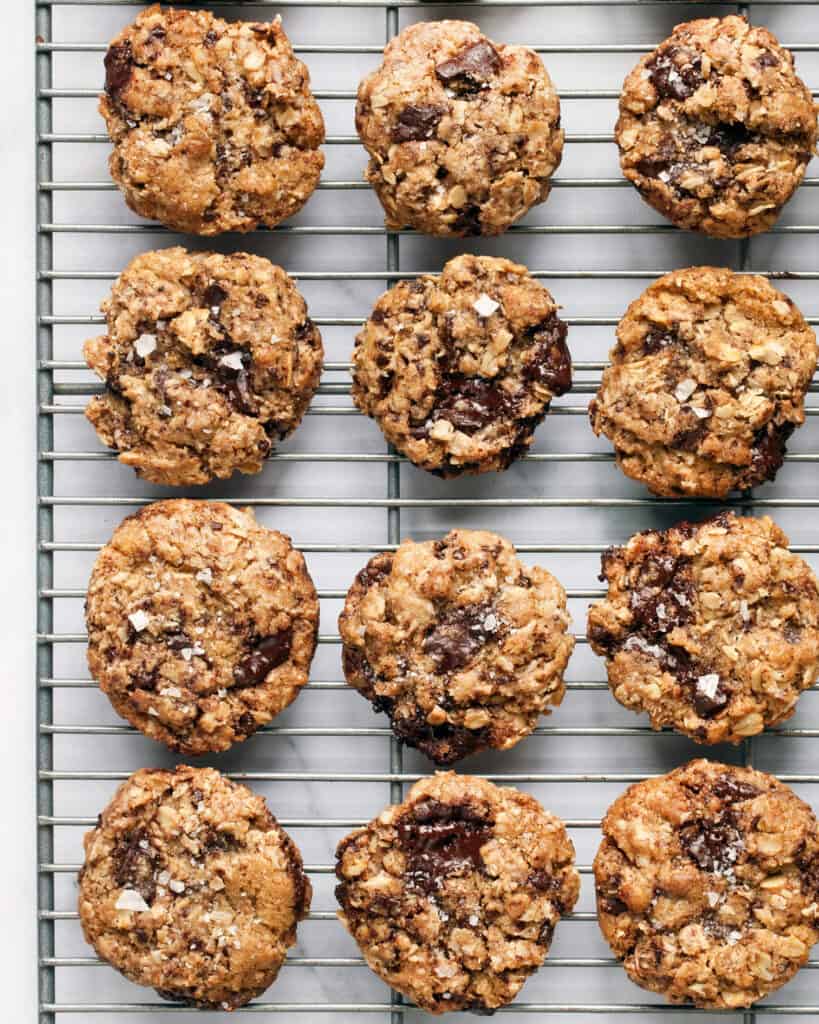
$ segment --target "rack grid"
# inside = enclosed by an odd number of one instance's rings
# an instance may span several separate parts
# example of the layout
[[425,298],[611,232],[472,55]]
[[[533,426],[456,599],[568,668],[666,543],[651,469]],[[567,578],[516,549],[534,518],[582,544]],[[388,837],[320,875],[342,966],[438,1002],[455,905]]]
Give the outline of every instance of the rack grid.
[[[100,390],[80,359],[80,342],[104,320],[95,312],[111,280],[137,251],[181,242],[195,248],[252,249],[282,264],[305,292],[329,352],[320,388],[304,424],[257,476],[203,488],[200,494],[252,506],[263,523],[285,530],[306,554],[323,603],[320,644],[309,687],[275,725],[210,763],[259,789],[304,851],[317,898],[276,986],[241,1013],[275,1013],[278,1020],[334,1022],[353,1015],[394,1023],[427,1019],[373,977],[333,916],[332,849],[346,830],[367,820],[430,768],[428,762],[401,746],[341,680],[335,617],[353,574],[368,557],[410,535],[423,540],[455,525],[485,526],[510,536],[525,560],[542,559],[566,585],[576,629],[582,631],[586,603],[603,593],[596,580],[598,554],[637,530],[709,514],[714,505],[651,499],[617,472],[608,445],[593,438],[585,417],[621,310],[654,276],[679,266],[710,262],[768,274],[793,295],[812,324],[819,324],[817,163],[773,232],[749,242],[723,243],[679,233],[652,214],[619,175],[611,131],[620,84],[627,69],[682,19],[739,11],[772,28],[797,54],[801,73],[819,96],[819,41],[817,0],[770,0],[744,5],[687,0],[465,0],[449,5],[413,0],[262,0],[200,4],[225,17],[268,18],[279,11],[308,66],[328,123],[327,168],[318,192],[294,222],[269,231],[205,241],[177,236],[130,216],[105,171],[106,137],[94,112],[106,41],[141,8],[127,0],[34,0],[37,18],[38,526],[37,690],[40,1022],[51,1024],[85,1014],[124,1020],[189,1013],[129,984],[97,960],[83,944],[74,906],[82,837],[118,782],[140,766],[173,764],[173,758],[114,717],[85,670],[81,599],[95,553],[127,511],[170,492],[138,482],[101,448],[81,415],[85,397]],[[576,377],[571,393],[555,404],[530,454],[505,474],[448,482],[430,480],[397,455],[349,403],[348,360],[353,335],[379,291],[397,279],[435,270],[460,250],[508,255],[526,263],[566,306]],[[568,130],[563,165],[550,200],[499,240],[450,243],[383,229],[378,204],[361,178],[364,154],[351,130],[355,86],[364,66],[374,66],[384,42],[409,21],[427,17],[462,17],[477,21],[493,38],[536,44],[558,85]],[[505,1013],[594,1020],[743,1020],[771,1016],[819,1019],[818,955],[787,988],[749,1012],[717,1014],[664,1005],[629,983],[596,930],[590,869],[604,808],[625,785],[704,754],[773,770],[819,808],[819,775],[809,740],[819,737],[819,687],[804,695],[794,720],[735,749],[698,748],[672,733],[655,733],[610,700],[601,670],[579,631],[564,704],[534,736],[506,754],[480,755],[459,768],[527,789],[567,820],[577,847],[584,891],[577,909],[558,929],[551,957]],[[819,526],[806,511],[819,507],[819,403],[812,399],[777,483],[724,504],[777,518],[804,557],[819,567]]]

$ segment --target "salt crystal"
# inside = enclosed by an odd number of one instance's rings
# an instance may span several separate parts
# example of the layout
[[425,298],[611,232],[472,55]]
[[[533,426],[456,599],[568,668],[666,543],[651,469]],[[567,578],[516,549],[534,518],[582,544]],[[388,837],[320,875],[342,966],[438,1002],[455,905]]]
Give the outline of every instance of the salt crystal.
[[471,927],[475,927],[479,924],[479,919],[477,915],[473,914],[469,916],[468,921]]
[[197,572],[195,578],[199,581],[209,586],[212,582],[213,578],[212,570],[208,567]]
[[176,894],[182,894],[185,890],[185,885],[182,881],[175,879],[170,879],[169,886],[170,890]]
[[698,677],[696,685],[697,692],[709,699],[713,699],[716,695],[720,684],[720,677],[715,672]]
[[220,365],[239,371],[243,369],[242,353],[239,351],[235,351],[223,356],[220,360]]
[[138,891],[131,889],[123,889],[118,898],[115,904],[115,909],[136,912],[148,912],[150,908]]
[[703,408],[697,407],[691,407],[693,412],[696,417],[700,419],[704,419],[709,418],[712,414],[710,409]]
[[697,386],[697,382],[689,378],[681,381],[677,384],[674,393],[678,402],[683,403],[693,394]]
[[134,629],[138,632],[145,630],[148,626],[150,622],[150,618],[144,610],[139,609],[127,617]]
[[485,293],[481,293],[478,299],[473,303],[473,307],[480,317],[485,319],[489,317],[498,309],[500,304]]
[[170,874],[167,870],[163,870],[158,874],[157,879],[158,883],[166,887],[170,881]]
[[156,350],[157,346],[157,341],[155,336],[151,334],[143,334],[138,337],[134,343],[134,348],[138,356],[144,359]]
[[748,622],[751,618],[749,609],[748,604],[746,600],[741,600],[739,605],[740,611],[741,616],[744,622]]

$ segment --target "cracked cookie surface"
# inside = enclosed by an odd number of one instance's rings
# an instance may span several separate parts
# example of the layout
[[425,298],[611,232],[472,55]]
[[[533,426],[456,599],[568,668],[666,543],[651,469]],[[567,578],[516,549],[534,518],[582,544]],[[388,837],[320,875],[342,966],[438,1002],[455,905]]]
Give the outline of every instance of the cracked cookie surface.
[[146,9],[112,41],[105,58],[106,88],[99,107],[113,145],[108,168],[130,207],[137,215],[158,221],[175,230],[210,236],[227,231],[248,232],[262,225],[271,227],[300,210],[317,186],[323,165],[324,122],[310,89],[308,69],[295,56],[279,18],[269,23],[226,22],[205,11],[162,9],[157,4]]
[[231,1010],[245,1004],[272,985],[289,949],[296,941],[296,924],[308,914],[312,891],[297,847],[268,810],[263,799],[244,786],[231,782],[214,769],[180,766],[174,771],[141,769],[120,786],[95,828],[84,837],[85,861],[79,876],[79,914],[85,937],[101,957],[135,983],[155,988],[164,998],[198,1008]]
[[122,522],[96,560],[89,584],[86,605],[89,669],[118,713],[146,735],[188,755],[224,750],[264,726],[292,702],[306,683],[316,644],[319,610],[317,595],[302,556],[283,534],[259,526],[250,510],[234,508],[222,503],[179,499],[151,504]]
[[809,89],[795,73],[793,57],[767,29],[749,25],[744,18],[733,15],[722,18],[706,18],[682,24],[653,52],[643,57],[624,82],[615,134],[624,175],[637,187],[644,200],[678,226],[718,237],[742,238],[770,229],[802,179],[817,144],[816,109]]
[[788,538],[768,517],[750,518],[725,513],[701,523],[683,523],[664,531],[650,531],[634,535],[625,546],[612,548],[602,558],[603,577],[609,586],[606,599],[590,607],[587,632],[593,651],[607,659],[608,683],[615,698],[630,710],[648,712],[653,728],[670,726],[701,743],[738,742],[792,716],[800,693],[814,683],[819,672],[819,586],[807,562],[787,550]]
[[406,28],[386,46],[382,65],[360,82],[356,112],[356,129],[370,157],[366,176],[384,207],[387,228],[410,227],[437,236],[498,235],[550,194],[550,178],[560,163],[564,138],[558,97],[540,57],[528,47],[497,44],[485,37],[476,25],[463,21],[444,20],[417,23]]
[[376,420],[389,442],[418,466],[444,477],[505,469],[531,446],[535,429],[547,413],[553,397],[561,395],[571,388],[571,358],[566,343],[567,328],[550,293],[532,278],[525,267],[501,258],[463,255],[447,262],[440,276],[427,275],[399,282],[380,297],[357,339],[353,355],[353,401],[362,412]]
[[395,553],[377,554],[359,574],[349,592],[339,623],[346,680],[373,703],[376,710],[388,713],[395,736],[444,766],[485,748],[508,749],[532,732],[541,716],[560,704],[565,693],[563,674],[574,647],[564,589],[545,568],[522,566],[510,541],[487,531],[453,530],[440,541],[404,541]]
[[817,364],[817,337],[791,299],[758,275],[739,275],[726,268],[696,267],[669,273],[651,284],[629,307],[617,328],[617,343],[610,353],[611,365],[604,371],[599,391],[589,407],[592,429],[612,440],[619,468],[660,496],[725,498],[730,491],[751,488],[774,478],[784,459],[786,442],[795,427],[804,422],[804,398]]
[[119,460],[149,481],[174,486],[203,484],[214,478],[228,478],[233,472],[258,473],[275,442],[288,436],[299,425],[320,379],[324,352],[320,333],[308,316],[306,303],[285,271],[256,255],[191,252],[178,247],[139,254],[119,277],[102,306],[108,334],[86,341],[83,352],[89,367],[106,382],[107,392],[90,400],[85,413],[103,442],[119,452]]
[[767,773],[698,759],[666,775],[632,785],[609,809],[603,821],[603,839],[594,863],[599,923],[604,936],[633,982],[676,1003],[690,1002],[708,1010],[745,1008],[785,984],[808,959],[809,950],[819,937],[819,831],[814,813],[794,792]]
[[367,826],[348,835],[337,847],[339,917],[362,951],[369,967],[384,981],[432,1014],[464,1010],[487,1013],[512,1001],[528,976],[544,963],[559,917],[571,911],[579,894],[579,877],[574,865],[574,849],[561,819],[544,810],[532,796],[473,777],[445,773],[417,782],[402,804],[390,806]]

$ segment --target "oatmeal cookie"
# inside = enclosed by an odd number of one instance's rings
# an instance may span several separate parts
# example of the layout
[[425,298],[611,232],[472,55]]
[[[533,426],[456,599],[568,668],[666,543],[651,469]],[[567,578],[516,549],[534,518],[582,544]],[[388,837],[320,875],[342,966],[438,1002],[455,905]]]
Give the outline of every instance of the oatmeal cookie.
[[290,946],[296,942],[296,924],[308,915],[312,892],[298,849],[267,808],[263,799],[242,785],[231,782],[214,769],[181,766],[174,771],[141,769],[123,783],[84,840],[85,862],[79,876],[79,914],[85,937],[101,957],[135,983],[155,988],[162,997],[197,1008],[231,1010],[244,1005],[273,984]]
[[813,812],[791,789],[764,772],[697,759],[669,774],[632,785],[609,809],[603,821],[603,839],[594,863],[598,916],[603,934],[632,981],[674,1003],[691,1003],[706,1009],[746,1008],[787,982],[807,960],[810,948],[819,938],[819,829]]
[[817,145],[817,114],[810,91],[795,72],[793,55],[766,29],[749,25],[744,18],[733,15],[722,18],[706,18],[678,25],[671,36],[638,63],[625,80],[620,101],[620,114],[615,130],[624,175],[635,185],[645,200],[677,226],[724,238],[743,238],[769,229],[799,184]]
[[222,503],[179,499],[153,503],[123,521],[98,556],[89,583],[86,605],[89,669],[119,715],[147,735],[186,755],[225,750],[266,724],[291,703],[305,684],[316,645],[319,614],[318,597],[302,556],[283,534],[259,526],[250,510],[234,508]]
[[653,728],[670,726],[701,743],[738,742],[792,716],[800,693],[813,684],[819,674],[819,586],[807,562],[787,550],[788,537],[767,517],[757,519],[724,513],[702,523],[683,523],[664,531],[649,531],[635,535],[624,547],[610,549],[602,558],[603,577],[609,586],[606,599],[590,607],[587,632],[593,651],[606,658],[609,684],[615,699],[632,710],[648,712]]
[[85,361],[107,384],[107,393],[90,400],[85,414],[104,443],[118,451],[120,460],[150,482],[176,486],[203,484],[215,477],[227,478],[235,471],[257,473],[275,442],[288,436],[300,423],[320,379],[323,359],[322,337],[308,316],[306,303],[284,270],[252,254],[193,253],[179,247],[140,254],[120,276],[102,305],[108,333],[85,342]]
[[532,444],[534,430],[547,413],[553,397],[561,395],[571,388],[571,359],[566,343],[567,328],[549,291],[530,277],[526,268],[501,258],[463,255],[447,262],[440,276],[425,275],[413,280],[402,280],[380,297],[357,339],[353,355],[353,400],[360,410],[377,421],[388,441],[418,466],[445,477],[505,469]]
[[296,58],[278,17],[270,23],[226,22],[207,12],[153,7],[144,10],[112,41],[105,58],[105,89],[99,107],[113,145],[108,168],[131,209],[140,216],[159,221],[173,229],[209,236],[228,231],[248,232],[262,225],[271,227],[300,210],[318,184],[325,158],[318,147],[325,141],[322,115],[310,90],[308,69]]
[[574,865],[574,849],[561,819],[545,811],[534,798],[511,788],[501,788],[481,779],[446,772],[416,783],[402,804],[389,807],[365,827],[354,831],[337,845],[339,917],[360,947],[370,968],[385,982],[432,1014],[454,1011],[490,1012],[512,1001],[529,975],[544,963],[558,919],[573,908],[579,894],[579,877]]
[[804,398],[817,364],[816,336],[790,298],[759,276],[737,274],[725,268],[695,267],[662,276],[630,305],[617,329],[617,344],[610,353],[612,365],[604,371],[599,391],[589,407],[592,429],[612,440],[620,469],[659,496],[725,498],[730,491],[750,488],[774,478],[783,461],[789,434],[804,421]]
[[395,553],[377,554],[359,574],[350,590],[339,622],[346,680],[389,717],[396,737],[419,749],[439,765],[449,765],[467,755],[487,748],[508,749],[533,732],[540,715],[559,705],[565,693],[563,674],[574,647],[564,589],[548,571],[539,567],[525,568],[518,560],[512,543],[487,531],[453,530],[440,541],[403,542]]
[[366,176],[384,207],[388,229],[411,227],[436,236],[498,235],[551,193],[551,177],[560,163],[564,141],[558,96],[539,56],[530,48],[493,43],[471,22],[447,20],[416,23],[406,28],[386,46],[382,65],[360,82],[355,125],[370,158]]

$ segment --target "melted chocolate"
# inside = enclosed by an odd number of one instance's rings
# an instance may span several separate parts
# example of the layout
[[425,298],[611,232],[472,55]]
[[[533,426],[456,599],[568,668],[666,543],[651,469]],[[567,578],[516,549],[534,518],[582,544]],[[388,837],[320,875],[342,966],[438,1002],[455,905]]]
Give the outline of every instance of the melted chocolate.
[[724,814],[715,820],[704,819],[684,825],[679,831],[680,842],[686,853],[706,872],[723,875],[732,871],[744,846],[742,835],[728,814]]
[[468,804],[452,805],[430,799],[416,805],[400,819],[397,825],[398,841],[407,859],[405,877],[410,885],[427,893],[432,893],[446,876],[467,871],[482,870],[483,866],[480,849],[492,837],[494,822],[479,809]]
[[446,87],[461,94],[474,92],[486,86],[501,66],[501,60],[496,50],[485,38],[464,50],[454,58],[441,64],[436,67],[436,75]]
[[701,59],[698,55],[692,56],[678,46],[670,46],[659,53],[645,65],[652,84],[661,97],[683,101],[692,95],[704,81],[701,69]]
[[430,656],[439,672],[450,673],[465,667],[483,646],[497,635],[501,622],[489,602],[480,604],[454,607],[440,613],[436,624],[424,639],[423,651]]
[[148,905],[152,904],[156,894],[156,885],[154,878],[156,867],[156,854],[149,841],[148,828],[140,827],[118,839],[112,853],[112,863],[114,880],[118,886],[130,888],[138,891]]
[[554,395],[562,395],[570,389],[572,381],[572,371],[571,358],[566,342],[568,326],[553,312],[549,317],[527,332],[535,344],[532,352],[532,356],[523,369],[523,376],[525,380],[543,384]]
[[253,650],[234,668],[233,676],[236,687],[254,686],[263,682],[269,672],[285,662],[290,656],[292,641],[292,627],[288,627],[273,635],[265,637],[256,643]]
[[439,386],[435,406],[435,419],[447,419],[456,429],[471,436],[500,417],[512,414],[514,401],[496,380],[482,377],[467,377],[461,374],[452,374],[445,377]]
[[437,127],[446,110],[444,106],[429,104],[407,105],[399,114],[397,123],[392,130],[392,140],[398,143],[431,139],[436,133]]
[[126,43],[109,47],[104,59],[105,73],[105,90],[112,99],[119,100],[121,94],[130,81],[134,65],[131,44],[127,41]]

